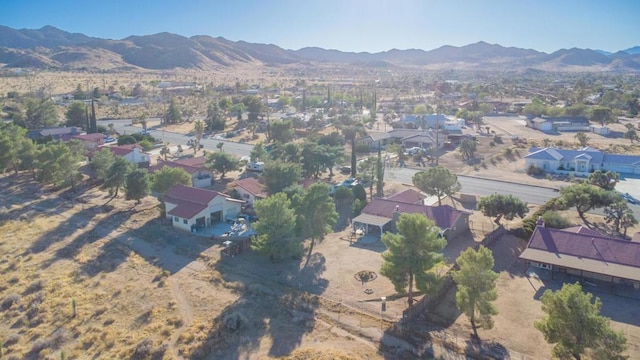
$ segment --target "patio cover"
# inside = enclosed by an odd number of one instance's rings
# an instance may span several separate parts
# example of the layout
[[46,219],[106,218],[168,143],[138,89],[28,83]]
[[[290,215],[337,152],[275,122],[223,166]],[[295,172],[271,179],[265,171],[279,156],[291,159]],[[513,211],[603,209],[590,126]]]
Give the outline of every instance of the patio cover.
[[351,221],[354,223],[359,223],[377,226],[381,228],[387,224],[388,223],[392,221],[392,219],[384,217],[374,215],[366,214],[363,213],[358,216]]

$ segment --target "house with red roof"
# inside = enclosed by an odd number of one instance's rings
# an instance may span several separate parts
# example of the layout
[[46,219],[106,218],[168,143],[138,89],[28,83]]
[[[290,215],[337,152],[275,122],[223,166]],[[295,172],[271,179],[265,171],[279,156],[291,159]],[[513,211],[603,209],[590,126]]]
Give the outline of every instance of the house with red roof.
[[241,211],[242,200],[234,199],[225,194],[210,190],[182,185],[176,185],[167,191],[163,198],[167,218],[171,220],[173,227],[183,230],[191,232],[198,228],[208,227],[212,225],[232,218],[235,219]]
[[204,157],[198,157],[196,158],[181,159],[170,161],[165,161],[160,158],[155,165],[149,167],[149,172],[153,173],[160,170],[165,166],[176,168],[181,168],[187,172],[191,176],[192,186],[202,188],[211,186],[213,181],[213,171],[205,166],[206,160]]
[[136,144],[129,144],[125,145],[110,146],[109,150],[115,155],[126,159],[133,163],[144,167],[148,166],[150,161],[150,157],[148,153],[144,152],[140,146]]
[[91,134],[74,135],[70,138],[82,141],[87,152],[92,153],[98,150],[100,146],[104,145],[104,134],[100,133],[93,133]]
[[260,179],[252,177],[248,177],[240,180],[237,180],[235,188],[241,198],[249,204],[253,204],[257,200],[265,199],[268,195],[264,183],[260,181]]
[[469,224],[468,220],[470,213],[465,211],[458,210],[449,205],[434,206],[424,205],[423,202],[424,197],[417,191],[410,189],[386,198],[374,199],[365,206],[360,215],[352,220],[352,225],[355,231],[362,228],[366,234],[380,234],[386,231],[394,231],[394,224],[398,217],[403,213],[419,213],[432,220],[437,227],[440,228],[440,234],[448,239],[453,239],[469,231]]
[[525,262],[526,267],[533,266],[550,270],[554,273],[558,272],[573,275],[585,280],[585,278],[609,282],[613,284],[626,284],[640,290],[640,242],[624,240],[605,236],[593,230],[582,227],[577,227],[565,229],[554,229],[545,227],[543,219],[539,219],[536,227],[525,249],[519,257]]

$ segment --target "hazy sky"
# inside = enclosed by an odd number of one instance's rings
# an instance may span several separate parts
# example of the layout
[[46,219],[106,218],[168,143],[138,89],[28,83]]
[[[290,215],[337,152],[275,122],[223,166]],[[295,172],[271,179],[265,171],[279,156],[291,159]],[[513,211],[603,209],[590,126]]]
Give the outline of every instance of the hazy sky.
[[314,46],[345,51],[361,51],[376,52],[397,49],[415,48],[429,50],[445,45],[461,46],[480,41],[547,52],[574,47],[616,51],[640,45],[640,0],[368,0],[127,0],[0,0],[0,24],[14,28],[37,29],[49,24],[64,30],[102,38],[121,39],[130,35],[147,35],[162,32],[169,32],[186,36],[200,35],[221,36],[230,40],[274,44],[287,49]]

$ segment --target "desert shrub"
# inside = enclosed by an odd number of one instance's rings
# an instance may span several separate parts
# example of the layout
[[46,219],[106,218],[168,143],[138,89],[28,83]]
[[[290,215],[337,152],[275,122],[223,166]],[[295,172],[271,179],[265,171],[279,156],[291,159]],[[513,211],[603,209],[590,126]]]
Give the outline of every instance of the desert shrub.
[[3,344],[4,347],[8,347],[15,344],[19,342],[20,338],[20,335],[18,334],[12,334],[8,336],[7,337]]
[[0,307],[4,310],[6,310],[10,308],[14,303],[18,302],[21,298],[20,294],[12,293],[5,297],[0,303]]
[[39,291],[43,289],[44,285],[44,281],[40,279],[41,280],[37,280],[30,283],[24,293],[25,295],[27,294],[31,294]]
[[504,149],[504,153],[505,157],[512,157],[513,155],[513,149],[509,147]]
[[153,340],[149,338],[145,338],[137,344],[135,348],[131,357],[132,360],[137,359],[145,359],[151,355],[152,354],[153,346]]
[[489,145],[491,146],[489,147],[493,147],[492,148],[496,146],[495,142],[493,141],[491,141]]
[[15,283],[19,282],[19,277],[17,276],[12,276],[12,277],[8,279],[9,284],[17,284]]
[[502,144],[504,143],[502,137],[498,135],[495,135],[493,138],[493,142],[495,142],[497,144]]
[[130,135],[119,136],[117,143],[119,145],[136,144],[137,142],[136,138]]
[[555,211],[550,210],[545,212],[542,216],[545,223],[545,227],[553,228],[558,229],[563,229],[572,226],[570,222],[566,217],[559,213]]
[[223,322],[225,328],[230,331],[233,332],[243,327],[247,324],[247,320],[242,313],[234,312],[224,317]]
[[541,168],[534,165],[530,165],[527,169],[527,174],[531,176],[539,176],[545,173],[544,169]]
[[154,360],[160,360],[164,358],[164,355],[168,347],[168,344],[164,343],[158,346],[154,349],[153,350],[151,354],[151,359]]

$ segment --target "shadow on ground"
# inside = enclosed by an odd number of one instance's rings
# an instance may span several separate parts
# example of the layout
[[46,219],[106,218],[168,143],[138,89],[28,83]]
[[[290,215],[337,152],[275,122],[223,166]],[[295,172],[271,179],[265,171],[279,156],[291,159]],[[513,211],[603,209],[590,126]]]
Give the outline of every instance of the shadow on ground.
[[325,257],[320,253],[314,252],[305,267],[306,258],[274,263],[256,253],[248,252],[234,257],[224,257],[216,263],[215,269],[219,271],[226,282],[234,284],[240,295],[239,299],[225,309],[215,318],[207,335],[207,340],[191,353],[192,358],[211,358],[242,359],[252,357],[259,347],[262,341],[268,339],[271,343],[268,355],[272,357],[279,357],[288,355],[301,344],[303,336],[313,330],[315,325],[315,314],[320,304],[319,295],[325,291],[329,281],[321,277],[325,270]]

